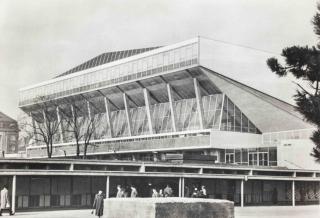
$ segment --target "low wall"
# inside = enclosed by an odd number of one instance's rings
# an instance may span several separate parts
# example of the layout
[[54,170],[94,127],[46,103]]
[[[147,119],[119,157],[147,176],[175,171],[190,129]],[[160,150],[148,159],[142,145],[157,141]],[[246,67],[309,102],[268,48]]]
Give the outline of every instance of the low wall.
[[132,218],[234,218],[234,203],[230,201],[224,200],[211,199],[189,198],[111,198],[105,199],[104,206],[104,217],[109,218],[129,217]]

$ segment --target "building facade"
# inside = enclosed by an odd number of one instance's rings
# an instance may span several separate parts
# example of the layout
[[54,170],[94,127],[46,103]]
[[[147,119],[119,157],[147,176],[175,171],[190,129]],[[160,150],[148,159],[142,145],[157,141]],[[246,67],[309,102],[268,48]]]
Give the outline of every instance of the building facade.
[[[137,188],[140,197],[150,197],[151,188],[162,189],[167,183],[172,186],[175,196],[190,197],[194,187],[207,186],[208,197],[233,200],[236,205],[279,205],[318,204],[320,195],[320,174],[319,167],[309,155],[313,145],[309,139],[314,127],[304,121],[300,114],[296,112],[294,106],[241,83],[225,75],[221,65],[229,65],[217,61],[225,51],[212,46],[209,41],[203,38],[197,38],[167,46],[104,53],[48,81],[21,89],[19,106],[26,114],[30,132],[34,132],[33,136],[25,141],[28,160],[3,160],[0,183],[9,183],[15,207],[19,209],[56,207],[61,208],[90,207],[95,194],[99,190],[104,190],[107,197],[115,197],[117,184],[126,187],[133,183]],[[37,138],[36,130],[48,124],[54,127],[52,157],[60,159],[44,160],[47,156],[47,146]],[[77,154],[83,155],[85,148],[88,160],[74,160]],[[78,137],[79,151],[76,146],[75,123],[80,127],[76,132],[83,137]],[[90,126],[93,131],[90,140],[86,138]]]
[[[75,115],[81,119],[82,130],[78,131],[83,135],[91,120],[96,120],[94,132],[87,150],[88,157],[104,159],[158,161],[165,161],[168,154],[210,155],[215,157],[217,163],[227,163],[241,165],[297,167],[302,168],[315,168],[320,167],[308,156],[308,163],[289,153],[304,147],[313,148],[309,137],[314,127],[304,121],[292,105],[224,76],[224,72],[217,72],[214,66],[216,60],[213,55],[218,52],[210,46],[210,42],[203,38],[196,38],[168,46],[104,53],[48,81],[21,89],[19,106],[29,117],[34,126],[41,126],[45,121],[47,115],[59,123],[59,129],[54,136],[53,157],[74,157],[76,153],[75,139],[69,124]],[[46,146],[38,142],[27,147],[27,156],[31,158],[47,157]],[[40,104],[45,104],[48,109],[44,111]],[[85,140],[80,140],[82,152]]]
[[0,113],[0,151],[1,157],[5,157],[7,153],[8,154],[14,154],[18,152],[18,135],[19,131],[18,128],[17,121],[13,119],[1,112]]

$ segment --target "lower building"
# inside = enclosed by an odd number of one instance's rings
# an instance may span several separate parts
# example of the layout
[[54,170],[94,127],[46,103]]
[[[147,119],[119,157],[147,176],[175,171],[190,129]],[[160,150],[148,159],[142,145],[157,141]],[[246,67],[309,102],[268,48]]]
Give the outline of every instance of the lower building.
[[136,186],[139,197],[152,197],[152,189],[160,190],[169,185],[173,191],[173,196],[180,197],[191,197],[195,188],[199,188],[204,185],[207,192],[207,198],[226,199],[233,201],[236,206],[265,205],[304,205],[320,203],[320,171],[310,170],[295,170],[277,167],[261,167],[197,164],[191,164],[120,161],[74,160],[55,159],[51,160],[16,160],[2,159],[0,163],[0,188],[7,184],[9,188],[10,196],[14,211],[18,210],[66,208],[91,208],[95,194],[101,189],[107,198],[116,197],[118,184],[122,187],[124,192],[130,197],[130,185]]
[[17,121],[13,119],[1,112],[0,113],[0,157],[4,157],[8,154],[14,154],[18,153],[18,135],[19,133]]

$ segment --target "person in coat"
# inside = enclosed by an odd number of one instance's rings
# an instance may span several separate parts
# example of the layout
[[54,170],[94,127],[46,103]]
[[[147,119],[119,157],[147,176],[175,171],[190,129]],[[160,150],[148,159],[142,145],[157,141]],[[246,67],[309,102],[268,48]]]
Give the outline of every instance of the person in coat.
[[[99,217],[103,216],[104,202],[103,192],[100,190],[95,196],[94,202],[93,205],[93,209],[94,211],[95,210],[95,215]],[[94,212],[93,210],[92,212],[92,213]]]
[[137,190],[132,184],[131,189],[131,198],[136,198],[138,194]]
[[13,215],[10,205],[9,199],[8,196],[8,190],[6,186],[4,186],[0,193],[0,216],[2,216],[2,212],[5,210],[9,212],[9,215]]
[[120,185],[117,185],[117,191],[116,198],[123,198],[124,196],[124,192]]

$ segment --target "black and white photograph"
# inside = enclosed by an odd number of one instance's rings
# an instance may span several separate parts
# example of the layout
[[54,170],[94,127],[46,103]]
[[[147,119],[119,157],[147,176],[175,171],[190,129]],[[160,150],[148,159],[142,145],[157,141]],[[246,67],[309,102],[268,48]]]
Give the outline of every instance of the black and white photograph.
[[0,215],[24,218],[315,218],[320,217],[320,0],[0,0]]

